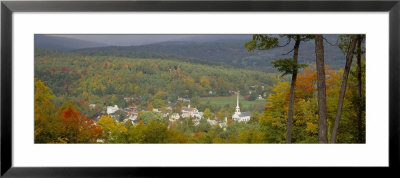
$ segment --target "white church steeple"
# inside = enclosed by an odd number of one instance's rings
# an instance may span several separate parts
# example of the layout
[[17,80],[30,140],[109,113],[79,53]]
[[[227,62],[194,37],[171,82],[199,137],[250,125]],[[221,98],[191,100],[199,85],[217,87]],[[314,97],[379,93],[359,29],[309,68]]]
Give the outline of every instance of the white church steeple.
[[237,104],[235,112],[235,114],[240,114],[239,100],[239,92],[237,92]]
[[237,104],[235,112],[232,116],[232,119],[239,122],[246,122],[250,120],[251,114],[250,112],[242,112],[240,111],[239,102],[239,93],[240,93],[238,90],[237,95]]

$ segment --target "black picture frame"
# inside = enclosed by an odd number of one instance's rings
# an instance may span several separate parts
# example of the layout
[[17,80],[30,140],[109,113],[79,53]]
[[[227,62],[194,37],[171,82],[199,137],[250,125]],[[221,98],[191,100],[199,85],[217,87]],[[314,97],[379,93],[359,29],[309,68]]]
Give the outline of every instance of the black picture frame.
[[[400,0],[390,1],[302,1],[1,1],[1,8],[1,125],[1,175],[8,177],[105,177],[153,176],[174,176],[180,174],[182,170],[177,170],[177,168],[142,168],[116,167],[64,168],[23,168],[13,167],[12,162],[12,62],[12,24],[13,12],[116,12],[139,11],[181,12],[190,11],[213,12],[217,11],[234,12],[238,11],[251,12],[261,12],[265,11],[278,12],[282,11],[311,12],[389,12],[389,103],[389,168],[377,168],[380,170],[396,170],[399,166],[399,129],[400,91],[399,78],[400,72]],[[208,175],[216,175],[208,171],[198,170],[200,168],[184,168],[186,172],[198,176],[203,174]],[[226,170],[228,168],[223,168],[219,171],[221,175],[228,171],[232,174],[240,173],[247,174],[241,170],[244,168],[237,168]],[[251,173],[261,173],[266,171],[260,168],[253,168]],[[377,170],[368,168],[362,171],[373,170]]]

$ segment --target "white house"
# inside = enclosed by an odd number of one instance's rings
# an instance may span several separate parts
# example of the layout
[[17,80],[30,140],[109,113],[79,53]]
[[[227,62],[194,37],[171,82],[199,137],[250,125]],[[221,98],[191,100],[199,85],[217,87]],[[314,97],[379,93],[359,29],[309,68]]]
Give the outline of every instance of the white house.
[[198,113],[198,110],[195,108],[191,108],[190,105],[189,103],[188,107],[182,107],[181,113],[182,111],[182,116],[183,118],[187,118],[192,116],[192,114]]
[[215,120],[212,120],[208,118],[207,121],[211,126],[213,126],[219,123]]
[[90,109],[94,109],[96,106],[96,104],[90,104],[89,107]]
[[163,118],[164,118],[168,117],[169,113],[167,112],[162,112],[161,114]]
[[240,112],[239,101],[239,93],[237,93],[237,104],[235,112],[232,116],[232,119],[239,122],[248,122],[250,120],[251,114],[250,112]]
[[118,110],[119,110],[118,106],[116,105],[112,106],[107,106],[107,114],[112,114]]
[[192,118],[197,118],[201,119],[202,118],[204,113],[202,112],[193,112],[191,115]]
[[177,113],[175,113],[171,114],[171,116],[169,118],[170,121],[174,121],[179,119],[180,117],[181,116]]
[[151,111],[155,112],[159,112],[157,113],[161,112],[161,108],[153,108],[154,109]]
[[137,119],[137,115],[129,115],[128,119],[131,120],[136,120]]
[[178,101],[186,102],[190,102],[190,99],[188,98],[184,98],[178,97]]
[[219,125],[220,127],[225,129],[227,126],[227,117],[225,117],[224,122],[219,122]]
[[218,125],[219,127],[224,129],[225,131],[227,127],[227,118],[226,116],[224,121],[219,120],[215,120],[207,119],[207,122],[212,126]]

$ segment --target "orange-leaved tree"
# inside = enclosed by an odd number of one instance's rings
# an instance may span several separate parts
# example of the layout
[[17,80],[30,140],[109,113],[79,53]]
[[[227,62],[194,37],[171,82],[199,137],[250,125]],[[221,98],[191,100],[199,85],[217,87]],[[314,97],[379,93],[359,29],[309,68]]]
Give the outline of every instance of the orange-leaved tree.
[[100,135],[102,132],[102,128],[98,125],[92,120],[87,118],[83,115],[76,111],[71,108],[68,108],[62,111],[62,129],[63,136],[61,141],[64,141],[68,143],[94,143]]

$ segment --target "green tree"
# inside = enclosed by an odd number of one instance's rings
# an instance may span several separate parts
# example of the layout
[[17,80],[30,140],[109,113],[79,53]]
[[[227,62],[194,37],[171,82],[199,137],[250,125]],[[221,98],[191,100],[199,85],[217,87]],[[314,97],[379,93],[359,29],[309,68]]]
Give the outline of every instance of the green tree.
[[150,122],[154,120],[154,121],[161,122],[163,121],[163,118],[160,113],[155,112],[151,111],[145,111],[140,113],[139,112],[138,119],[142,120],[145,124],[149,124]]
[[209,119],[207,118],[211,119],[212,118],[212,114],[209,108],[206,108],[203,113],[205,119]]
[[195,132],[203,132],[207,133],[208,131],[211,127],[209,123],[208,123],[206,119],[202,118],[204,119],[201,119],[199,122],[199,126],[198,124],[195,128]]
[[297,65],[298,57],[298,52],[301,41],[308,41],[315,37],[312,35],[280,35],[279,38],[287,38],[286,44],[282,45],[279,44],[279,39],[271,35],[253,35],[253,40],[245,43],[245,47],[250,51],[257,49],[264,50],[278,47],[282,47],[286,46],[290,44],[291,40],[296,40],[293,49],[292,48],[293,54],[293,62],[288,62],[291,61],[287,59],[275,61],[273,66],[280,71],[285,73],[282,75],[292,74],[290,93],[289,100],[288,114],[286,140],[287,143],[291,143],[292,131],[293,113],[295,93],[294,94],[295,89],[298,69],[304,65]]
[[168,137],[167,128],[167,124],[165,123],[159,123],[155,120],[151,120],[147,126],[147,128],[145,131],[145,143],[164,143],[166,142]]
[[257,123],[258,123],[259,118],[260,114],[256,111],[254,111],[251,113],[251,117],[248,123],[250,124]]
[[35,78],[34,85],[35,89],[34,98],[34,125],[35,123],[34,130],[34,137],[35,143],[46,143],[51,142],[57,140],[58,135],[56,132],[59,127],[60,120],[54,117],[55,108],[51,100],[54,98],[53,92],[39,79]]
[[97,123],[100,125],[103,131],[102,136],[101,136],[105,141],[107,143],[122,143],[125,141],[127,130],[123,124],[123,123],[116,122],[111,116],[107,115],[103,115]]
[[127,116],[123,110],[118,110],[114,113],[115,119],[119,122],[123,122],[123,120],[127,118]]
[[256,92],[253,92],[249,95],[248,100],[249,101],[253,101],[257,99],[257,97],[258,97]]

